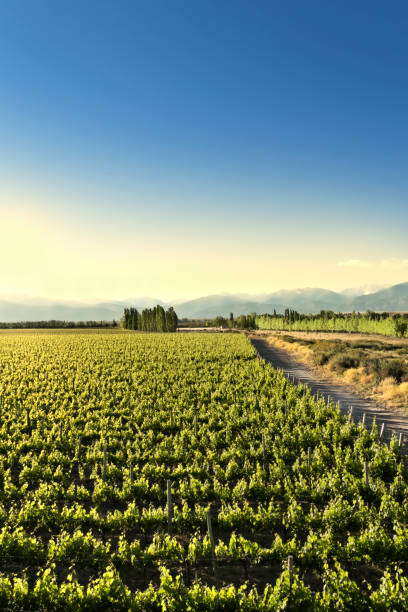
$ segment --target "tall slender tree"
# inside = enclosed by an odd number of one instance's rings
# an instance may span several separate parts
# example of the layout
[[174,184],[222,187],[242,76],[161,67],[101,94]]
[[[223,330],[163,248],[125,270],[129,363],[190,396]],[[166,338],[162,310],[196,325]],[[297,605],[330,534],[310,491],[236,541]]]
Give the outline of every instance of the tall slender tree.
[[172,306],[166,312],[161,305],[158,305],[153,308],[144,308],[140,314],[134,307],[124,309],[124,314],[121,320],[122,326],[126,329],[154,332],[164,332],[168,331],[173,332],[177,331],[178,317]]

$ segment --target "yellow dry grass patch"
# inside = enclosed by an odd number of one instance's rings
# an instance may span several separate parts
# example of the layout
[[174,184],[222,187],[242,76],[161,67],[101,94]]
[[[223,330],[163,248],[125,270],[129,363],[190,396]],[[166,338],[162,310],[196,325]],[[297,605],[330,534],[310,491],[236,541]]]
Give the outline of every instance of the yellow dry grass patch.
[[355,385],[362,387],[371,386],[374,382],[374,377],[372,374],[368,374],[365,368],[362,366],[358,368],[349,368],[345,370],[341,373],[336,372],[334,364],[327,364],[329,365],[322,366],[322,368],[328,376],[333,376],[337,379],[346,384]]
[[394,378],[389,377],[378,383],[377,390],[383,398],[387,401],[401,401],[408,402],[408,382],[405,382],[398,384]]
[[392,377],[387,377],[378,384],[377,389],[378,391],[383,392],[390,388],[395,387],[397,383],[396,384],[396,380]]
[[350,368],[344,371],[342,379],[347,383],[350,384],[366,384],[367,380],[367,374],[363,366],[358,368]]
[[267,341],[277,347],[297,355],[303,360],[308,361],[313,354],[312,350],[306,346],[300,345],[296,343],[290,343],[283,340],[278,337],[274,336],[268,336]]

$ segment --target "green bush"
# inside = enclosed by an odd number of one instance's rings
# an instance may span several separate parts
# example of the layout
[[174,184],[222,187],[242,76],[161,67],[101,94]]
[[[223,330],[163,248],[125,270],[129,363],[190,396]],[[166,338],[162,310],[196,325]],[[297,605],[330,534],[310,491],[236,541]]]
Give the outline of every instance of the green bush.
[[374,375],[377,381],[380,381],[390,377],[394,378],[397,382],[401,382],[404,378],[408,376],[408,365],[401,360],[393,359],[373,359],[369,360],[366,360],[364,365],[369,373]]
[[331,357],[328,364],[331,368],[337,372],[341,373],[350,368],[358,368],[360,365],[360,358],[351,352],[345,353],[338,353]]

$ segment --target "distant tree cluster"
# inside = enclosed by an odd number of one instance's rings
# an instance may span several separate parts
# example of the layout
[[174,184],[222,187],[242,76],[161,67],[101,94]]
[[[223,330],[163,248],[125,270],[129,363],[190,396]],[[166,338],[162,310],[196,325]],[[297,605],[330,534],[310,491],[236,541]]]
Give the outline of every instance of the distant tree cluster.
[[0,322],[0,329],[37,329],[70,328],[76,329],[77,328],[113,328],[118,326],[118,324],[115,320],[111,321],[82,321],[78,322],[54,320],[49,320],[47,321],[30,321],[10,322]]
[[255,319],[257,315],[256,313],[252,313],[249,315],[239,315],[236,319],[231,312],[228,319],[220,315],[215,318],[213,323],[215,327],[246,329],[255,329],[256,327]]
[[255,321],[256,317],[256,313],[252,313],[248,315],[242,315],[238,316],[235,320],[235,327],[239,329],[255,329],[256,327],[256,323]]
[[228,319],[220,315],[216,317],[213,322],[215,327],[221,327],[225,328],[229,327],[229,323]]
[[408,313],[374,312],[369,310],[364,313],[357,312],[339,313],[329,310],[322,310],[317,314],[303,314],[287,307],[281,315],[274,309],[273,314],[266,314],[258,315],[254,313],[247,315],[241,315],[235,318],[230,314],[229,318],[218,316],[212,321],[215,327],[243,329],[269,329],[285,331],[342,331],[351,332],[374,333],[400,337],[408,337]]
[[214,327],[214,321],[212,318],[204,319],[193,319],[183,318],[178,320],[178,329],[183,328],[197,328]]
[[124,314],[121,320],[122,327],[126,329],[153,332],[174,332],[177,330],[178,318],[176,313],[173,307],[169,307],[166,311],[162,306],[158,305],[156,307],[144,309],[140,314],[137,309],[132,307],[124,309]]
[[406,337],[408,329],[408,314],[404,313],[378,312],[368,311],[364,313],[357,312],[343,313],[336,313],[330,310],[321,310],[319,314],[303,314],[291,309],[285,309],[284,314],[265,314],[257,316],[255,322],[259,329],[264,329],[304,331],[338,331],[372,333],[401,337]]

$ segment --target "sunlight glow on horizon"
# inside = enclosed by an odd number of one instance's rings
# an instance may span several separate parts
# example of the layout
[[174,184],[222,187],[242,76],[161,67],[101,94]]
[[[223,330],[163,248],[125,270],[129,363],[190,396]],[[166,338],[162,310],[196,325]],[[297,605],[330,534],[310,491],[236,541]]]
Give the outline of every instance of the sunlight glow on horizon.
[[408,84],[401,76],[405,68],[407,7],[399,2],[392,11],[380,3],[370,3],[369,28],[366,9],[321,2],[286,4],[179,2],[176,7],[166,2],[115,5],[94,0],[20,5],[7,0],[0,4],[0,68],[2,76],[2,103],[0,107],[0,297],[14,294],[62,300],[113,300],[144,296],[167,300],[190,299],[212,294],[265,294],[281,289],[316,287],[336,290],[367,285],[389,285],[408,281],[407,138],[406,106]]
[[55,208],[55,202],[32,199],[26,194],[16,201],[19,195],[2,192],[1,202],[3,227],[7,227],[0,245],[1,270],[0,297],[13,294],[59,300],[91,301],[124,300],[134,297],[149,296],[164,300],[193,299],[212,294],[262,294],[284,289],[319,287],[337,290],[368,284],[394,284],[405,281],[408,275],[408,260],[392,257],[367,261],[334,255],[329,260],[317,246],[307,249],[294,241],[285,246],[284,241],[275,239],[265,242],[263,235],[258,240],[257,233],[243,238],[246,242],[245,249],[228,234],[228,227],[214,227],[213,231],[230,236],[220,245],[220,236],[211,236],[211,227],[179,227],[177,222],[158,231],[154,224],[138,226],[132,222],[129,227],[120,223],[107,229],[104,219],[96,219],[89,225],[90,219],[78,219],[77,212],[61,214],[61,207]]

